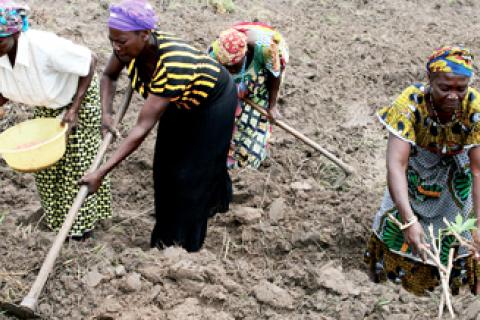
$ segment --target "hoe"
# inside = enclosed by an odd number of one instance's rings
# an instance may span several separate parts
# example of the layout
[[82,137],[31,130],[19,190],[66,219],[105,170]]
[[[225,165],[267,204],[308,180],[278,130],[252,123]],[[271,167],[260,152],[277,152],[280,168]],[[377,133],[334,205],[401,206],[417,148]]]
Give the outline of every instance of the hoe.
[[[56,260],[81,207],[88,194],[88,186],[81,186],[77,195],[66,217],[64,222],[53,243],[28,294],[23,299],[19,305],[8,302],[0,302],[0,308],[10,314],[22,319],[42,318],[42,316],[36,312],[38,301],[48,278],[54,266]],[[90,171],[97,169],[100,165],[109,145],[113,139],[113,133],[108,132],[104,138],[97,154],[90,168]],[[124,100],[116,115],[113,127],[117,128],[123,117],[127,109],[131,99],[132,93],[132,89],[130,85],[125,94]]]
[[[325,149],[314,141],[295,129],[288,125],[284,122],[280,120],[274,120],[273,123],[303,142],[318,151],[326,157],[333,162],[344,171],[346,177],[355,173],[354,169],[333,155],[332,153]],[[264,116],[268,116],[268,112],[260,106],[249,99],[242,99],[254,109]]]

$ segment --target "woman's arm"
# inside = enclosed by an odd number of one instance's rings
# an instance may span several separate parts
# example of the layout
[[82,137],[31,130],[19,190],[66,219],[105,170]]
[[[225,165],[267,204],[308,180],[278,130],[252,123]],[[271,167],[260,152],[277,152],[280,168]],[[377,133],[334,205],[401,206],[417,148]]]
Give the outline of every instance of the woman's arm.
[[279,89],[281,84],[282,74],[281,72],[278,77],[276,77],[270,73],[269,74],[268,88],[269,94],[269,109],[271,109],[275,107],[277,101]]
[[469,153],[470,162],[470,166],[473,177],[473,182],[472,197],[474,209],[475,216],[477,220],[477,227],[480,226],[480,147],[473,147]]
[[411,145],[390,133],[388,140],[387,151],[387,181],[389,190],[393,200],[394,201],[402,219],[402,221],[406,221],[414,215],[409,202],[408,195],[408,188],[406,174]]
[[[389,191],[404,224],[409,220],[414,217],[414,214],[409,201],[408,194],[408,184],[406,174],[411,147],[409,143],[404,141],[390,133],[388,140],[387,153],[387,179]],[[423,251],[429,247],[425,241],[423,228],[419,222],[417,222],[404,230],[405,241],[412,246],[413,251],[419,255],[424,260],[426,260],[426,255]]]
[[[476,252],[472,252],[473,256],[476,260],[480,260],[480,239],[479,235],[480,217],[480,147],[474,147],[469,151],[470,166],[473,178],[472,195],[473,204],[475,216],[477,220],[477,230],[472,230],[472,237],[474,241]],[[480,294],[480,282],[477,282],[475,289],[475,294]]]
[[270,116],[270,120],[273,120],[281,116],[277,108],[276,101],[277,103],[278,94],[281,83],[282,76],[282,72],[276,77],[268,71],[267,88],[269,93],[268,110],[267,110]]
[[139,147],[154,126],[164,113],[169,103],[169,99],[164,98],[153,95],[150,94],[146,100],[144,105],[140,111],[139,116],[135,125],[108,161],[97,170],[84,176],[79,183],[88,185],[89,193],[94,193],[98,190],[105,175],[106,175],[124,159]]
[[112,54],[109,59],[108,63],[103,72],[100,83],[100,90],[102,110],[102,132],[103,136],[108,130],[114,134],[115,134],[113,127],[113,98],[115,94],[116,88],[116,83],[121,72],[125,65],[113,54]]
[[95,53],[91,53],[91,60],[90,64],[89,73],[85,76],[79,78],[77,90],[74,96],[70,107],[62,119],[62,123],[69,123],[69,130],[73,129],[77,125],[78,119],[78,113],[79,109],[89,87],[94,74],[97,60]]

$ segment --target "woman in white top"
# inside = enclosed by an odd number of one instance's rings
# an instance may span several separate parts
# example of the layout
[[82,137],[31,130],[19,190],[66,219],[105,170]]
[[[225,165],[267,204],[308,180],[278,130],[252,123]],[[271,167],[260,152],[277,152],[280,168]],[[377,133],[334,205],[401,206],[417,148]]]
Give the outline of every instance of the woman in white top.
[[[35,117],[57,117],[64,111],[63,122],[69,125],[67,149],[63,158],[53,166],[35,174],[35,180],[48,226],[55,231],[60,228],[78,190],[77,182],[89,167],[95,156],[101,141],[100,127],[101,123],[101,112],[98,82],[94,74],[96,59],[93,53],[85,47],[78,45],[49,32],[28,29],[28,7],[12,1],[0,1],[0,106],[9,101],[21,103],[35,108]],[[109,180],[105,180],[99,193],[89,197],[81,209],[70,234],[75,239],[82,239],[90,235],[97,221],[111,216],[111,197]]]

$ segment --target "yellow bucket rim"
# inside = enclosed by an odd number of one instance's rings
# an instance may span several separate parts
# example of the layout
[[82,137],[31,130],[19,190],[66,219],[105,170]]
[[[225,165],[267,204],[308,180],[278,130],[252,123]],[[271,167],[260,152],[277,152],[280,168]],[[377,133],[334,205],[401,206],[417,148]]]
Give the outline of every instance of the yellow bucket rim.
[[26,148],[18,149],[1,149],[0,147],[0,154],[13,154],[32,150],[40,147],[50,143],[53,141],[57,140],[60,136],[64,135],[68,128],[68,124],[64,124],[63,129],[58,133],[49,139],[42,142],[42,143],[31,146]]

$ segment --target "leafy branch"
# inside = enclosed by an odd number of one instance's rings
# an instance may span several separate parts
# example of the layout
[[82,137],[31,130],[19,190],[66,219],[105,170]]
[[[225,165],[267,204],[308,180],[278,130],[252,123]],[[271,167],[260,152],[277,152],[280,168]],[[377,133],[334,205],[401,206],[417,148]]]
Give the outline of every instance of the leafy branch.
[[[438,230],[437,236],[435,236],[432,223],[428,228],[428,230],[432,244],[428,249],[423,249],[429,258],[428,262],[433,265],[436,266],[439,272],[442,289],[442,294],[440,298],[438,317],[440,319],[442,318],[445,305],[447,306],[452,319],[456,317],[452,307],[449,281],[453,265],[453,258],[455,250],[453,246],[449,250],[447,266],[444,266],[441,261],[441,252],[442,238],[449,235],[453,236],[461,247],[462,246],[474,252],[477,250],[473,242],[464,238],[461,234],[468,231],[476,230],[476,219],[471,218],[464,220],[461,215],[457,215],[454,223],[450,222],[445,218],[443,220],[447,228]],[[404,225],[390,213],[387,217],[400,228]]]

